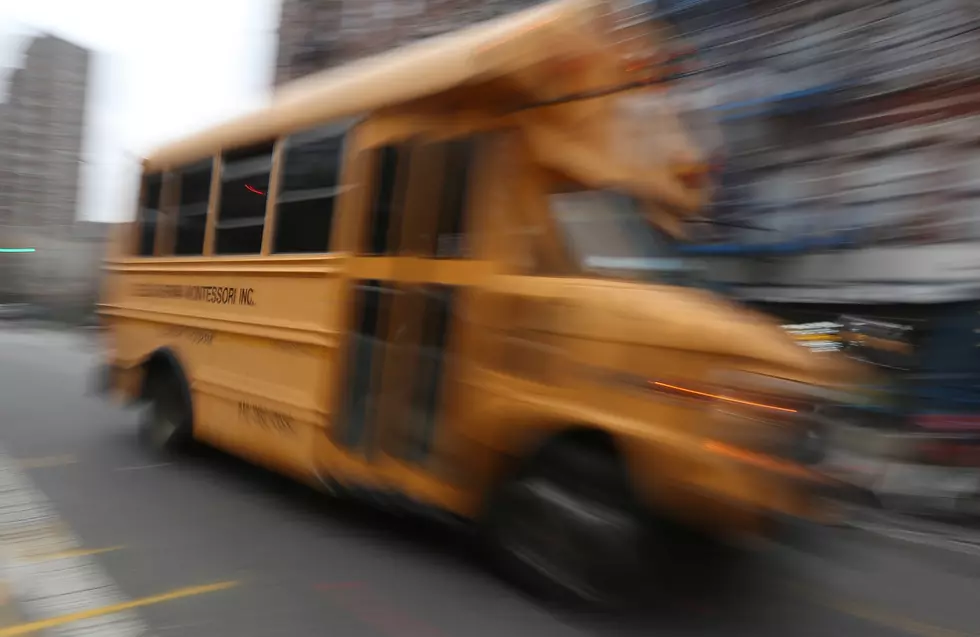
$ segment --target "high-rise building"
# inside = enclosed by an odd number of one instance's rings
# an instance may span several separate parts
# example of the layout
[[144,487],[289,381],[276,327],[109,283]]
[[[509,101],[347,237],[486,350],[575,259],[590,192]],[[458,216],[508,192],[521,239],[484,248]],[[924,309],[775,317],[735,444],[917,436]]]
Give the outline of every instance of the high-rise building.
[[22,66],[14,70],[8,79],[7,100],[0,108],[0,156],[3,215],[0,224],[18,227],[68,227],[75,219],[87,98],[90,52],[84,48],[52,36],[33,38],[24,52]]
[[275,79],[277,85],[322,69],[424,38],[455,30],[461,27],[536,4],[542,0],[282,0]]
[[91,55],[87,49],[50,35],[40,35],[29,40],[21,57],[22,62],[6,76],[5,100],[0,106],[0,239],[6,247],[34,247],[35,254],[0,254],[0,296],[42,299],[63,298],[85,285],[90,285],[93,273],[79,271],[80,256],[76,247],[76,222]]

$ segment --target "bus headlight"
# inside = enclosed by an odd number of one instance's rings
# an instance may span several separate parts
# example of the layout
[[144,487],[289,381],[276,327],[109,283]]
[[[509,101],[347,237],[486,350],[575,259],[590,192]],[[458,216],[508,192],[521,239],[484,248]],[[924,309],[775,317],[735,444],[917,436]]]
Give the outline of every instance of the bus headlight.
[[644,379],[631,376],[619,378],[637,388],[641,387],[667,400],[674,400],[701,406],[700,415],[691,425],[695,434],[707,440],[801,464],[817,464],[824,458],[827,448],[828,432],[825,419],[820,416],[820,406],[832,397],[827,391],[803,383],[755,374],[727,374],[721,383],[699,384],[688,381]]
[[706,435],[721,442],[805,465],[817,464],[822,461],[827,452],[829,434],[827,424],[819,415],[820,407],[827,398],[820,389],[803,383],[753,374],[740,374],[726,379],[712,405]]

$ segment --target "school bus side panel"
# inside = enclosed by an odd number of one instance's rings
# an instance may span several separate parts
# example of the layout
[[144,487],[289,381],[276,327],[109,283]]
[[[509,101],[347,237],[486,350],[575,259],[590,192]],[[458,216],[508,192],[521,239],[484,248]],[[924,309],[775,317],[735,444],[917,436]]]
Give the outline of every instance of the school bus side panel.
[[202,440],[275,469],[304,478],[310,475],[310,452],[313,436],[321,435],[331,404],[329,393],[338,338],[335,326],[329,324],[339,291],[340,257],[290,258],[137,262],[116,265],[112,274],[117,280],[115,301],[103,306],[114,333],[117,361],[127,368],[142,364],[159,348],[168,348],[176,354],[190,382],[194,404],[195,435]]

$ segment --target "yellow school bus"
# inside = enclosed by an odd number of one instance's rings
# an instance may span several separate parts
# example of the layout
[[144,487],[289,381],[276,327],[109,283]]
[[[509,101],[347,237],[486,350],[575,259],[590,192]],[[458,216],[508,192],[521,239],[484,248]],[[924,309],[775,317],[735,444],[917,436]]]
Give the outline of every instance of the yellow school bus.
[[776,323],[706,289],[695,268],[672,250],[709,195],[704,168],[708,161],[684,112],[671,108],[662,58],[662,31],[649,22],[625,22],[610,1],[561,0],[300,80],[279,90],[265,108],[159,149],[145,159],[137,217],[112,245],[100,310],[107,336],[106,386],[115,397],[149,404],[141,432],[150,444],[169,451],[198,440],[331,492],[369,494],[471,522],[513,572],[543,589],[599,604],[629,596],[637,574],[668,540],[650,529],[677,526],[717,537],[768,536],[781,520],[820,521],[832,484],[816,469],[817,406],[844,400],[855,371],[839,359],[810,355]]

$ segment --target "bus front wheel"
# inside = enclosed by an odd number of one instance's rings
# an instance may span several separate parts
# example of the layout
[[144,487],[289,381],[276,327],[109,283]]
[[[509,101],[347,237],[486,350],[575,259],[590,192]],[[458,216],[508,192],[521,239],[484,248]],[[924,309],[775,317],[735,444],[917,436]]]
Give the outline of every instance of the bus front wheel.
[[191,419],[189,407],[184,399],[178,380],[173,374],[158,372],[148,377],[144,393],[144,397],[148,404],[140,424],[140,440],[147,447],[157,453],[171,453],[185,449],[192,442]]
[[632,601],[642,588],[640,576],[648,562],[648,534],[633,506],[625,480],[615,459],[570,444],[552,449],[506,485],[498,495],[490,516],[490,540],[497,555],[498,565],[503,566],[509,575],[539,595],[596,609],[618,608]]

